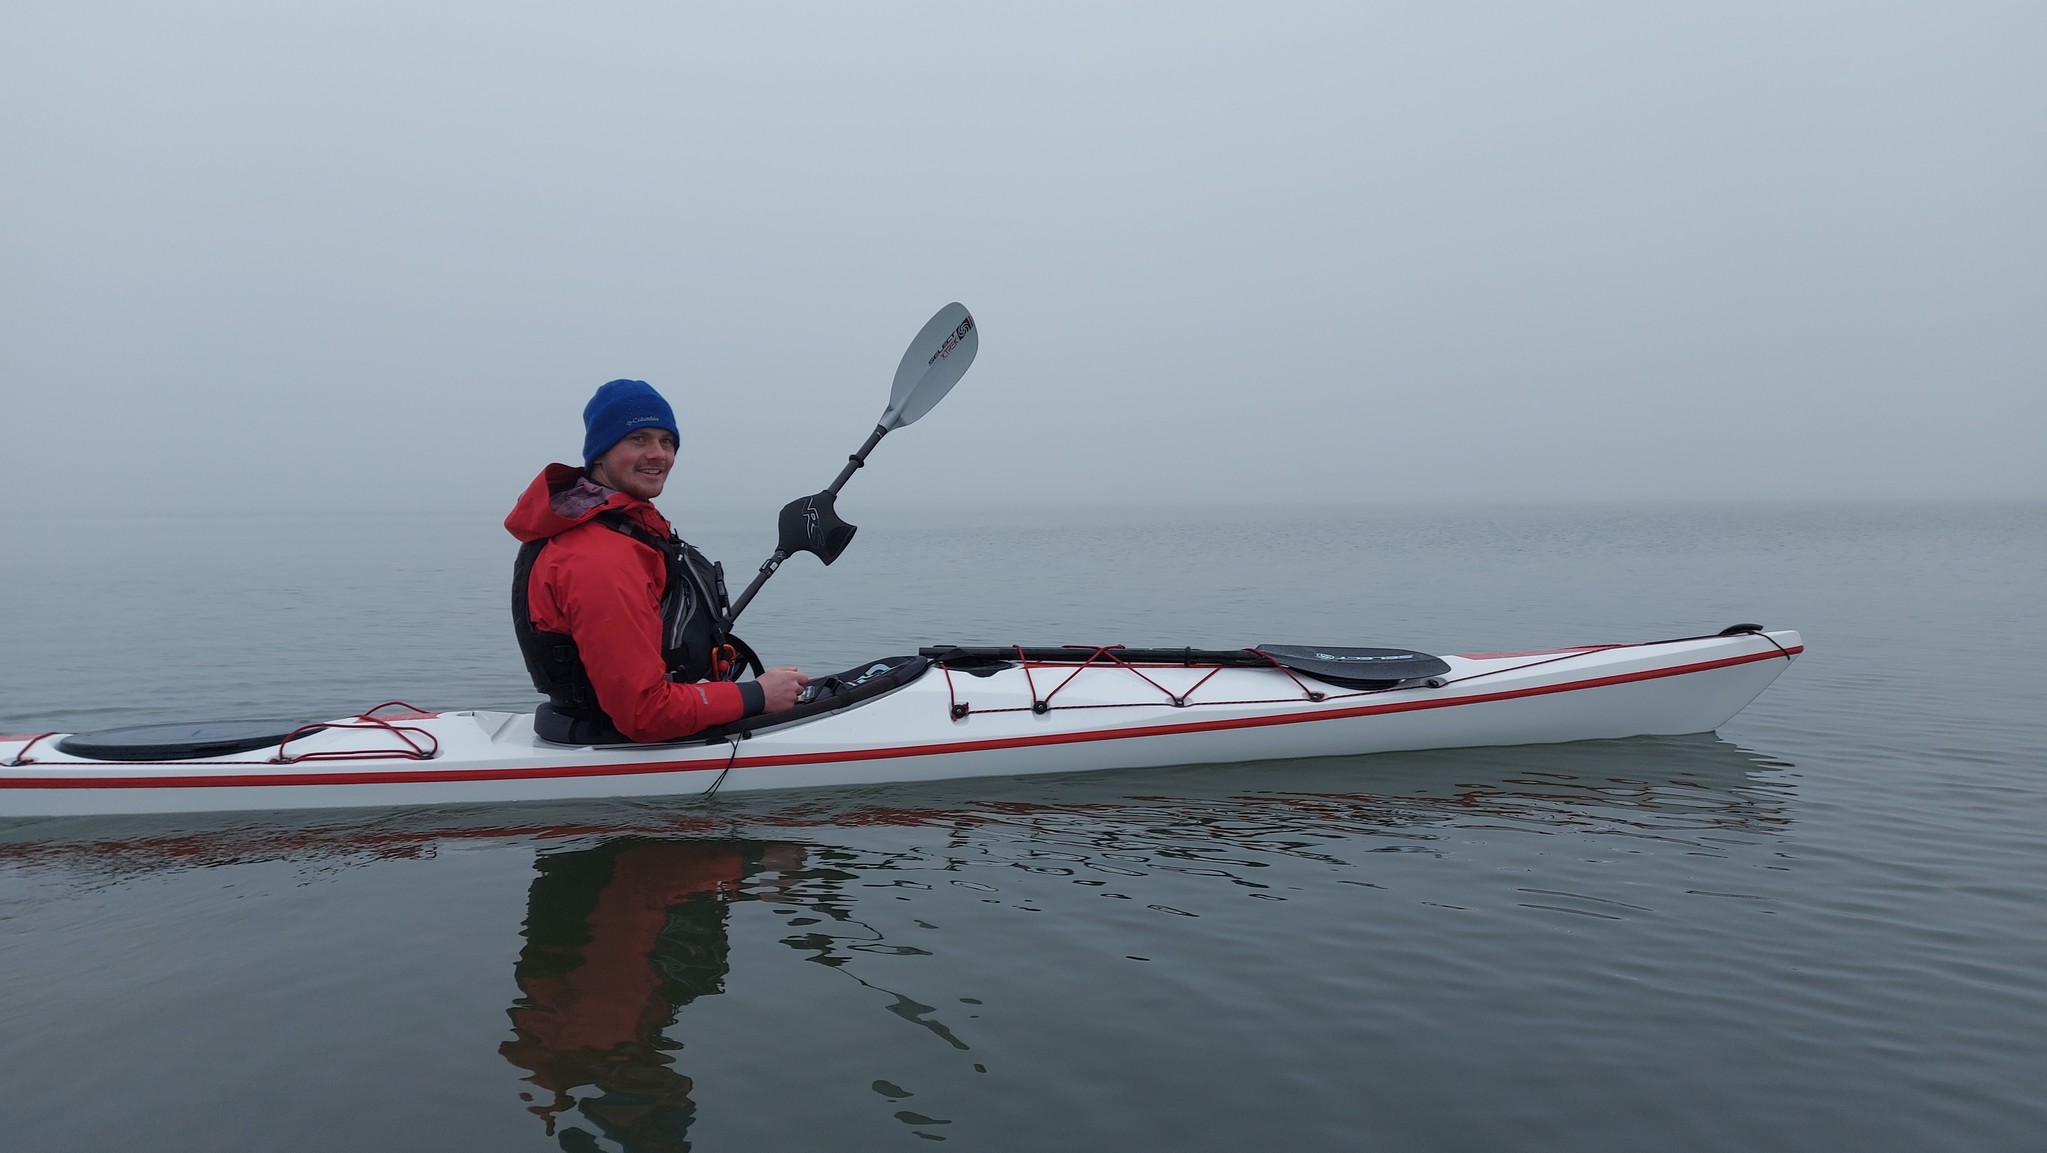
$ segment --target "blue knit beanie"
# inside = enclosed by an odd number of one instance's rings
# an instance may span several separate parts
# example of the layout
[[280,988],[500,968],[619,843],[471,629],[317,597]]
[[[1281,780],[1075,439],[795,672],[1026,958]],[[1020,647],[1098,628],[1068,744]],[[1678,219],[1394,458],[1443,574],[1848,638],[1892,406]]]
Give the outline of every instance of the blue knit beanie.
[[664,429],[679,438],[679,431],[670,405],[647,382],[620,378],[601,385],[583,410],[586,433],[583,452],[586,467],[628,435],[643,428]]

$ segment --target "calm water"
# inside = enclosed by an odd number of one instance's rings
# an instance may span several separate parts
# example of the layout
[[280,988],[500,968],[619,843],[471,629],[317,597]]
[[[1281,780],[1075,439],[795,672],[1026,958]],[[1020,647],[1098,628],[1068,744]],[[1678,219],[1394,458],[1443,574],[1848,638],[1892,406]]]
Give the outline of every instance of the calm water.
[[[0,1140],[19,1150],[920,1148],[932,1140],[972,1149],[2042,1149],[2047,1138],[2047,609],[2047,507],[1930,505],[1733,508],[935,514],[855,511],[862,537],[831,570],[799,557],[762,593],[743,630],[766,655],[823,671],[937,641],[1228,645],[1315,640],[1463,651],[1684,635],[1743,620],[1803,629],[1810,652],[1717,736],[651,803],[165,819],[0,821]],[[0,525],[0,731],[89,728],[203,716],[330,716],[394,698],[429,707],[531,703],[505,618],[511,541],[481,518],[8,521]],[[715,524],[690,534],[744,578],[771,544],[766,525]]]

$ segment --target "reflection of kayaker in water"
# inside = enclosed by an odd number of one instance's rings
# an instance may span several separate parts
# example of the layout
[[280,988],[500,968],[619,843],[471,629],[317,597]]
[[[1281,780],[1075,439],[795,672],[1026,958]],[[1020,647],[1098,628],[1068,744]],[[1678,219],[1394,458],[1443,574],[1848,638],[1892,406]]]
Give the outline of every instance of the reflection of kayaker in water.
[[[727,905],[743,882],[762,871],[790,871],[803,863],[801,846],[749,841],[670,841],[622,839],[589,850],[541,856],[530,894],[524,946],[514,973],[522,995],[511,1011],[514,1037],[499,1048],[547,1098],[532,1108],[554,1135],[561,1114],[572,1110],[628,1150],[683,1150],[694,1111],[691,1079],[674,1067],[673,1046],[663,1035],[683,1005],[722,990],[728,967]],[[589,1133],[570,1124],[558,1136],[564,1148],[594,1147]]]

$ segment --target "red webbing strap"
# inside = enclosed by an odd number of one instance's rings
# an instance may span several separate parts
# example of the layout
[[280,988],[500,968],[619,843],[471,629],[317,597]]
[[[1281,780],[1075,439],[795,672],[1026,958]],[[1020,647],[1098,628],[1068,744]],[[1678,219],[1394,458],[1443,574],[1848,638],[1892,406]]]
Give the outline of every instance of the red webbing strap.
[[1175,702],[1176,706],[1183,706],[1189,703],[1195,692],[1221,671],[1222,666],[1216,666],[1193,685]]
[[940,666],[944,674],[948,690],[949,706],[949,714],[951,719],[956,722],[965,718],[971,710],[970,703],[959,701],[949,666],[941,662]]
[[[401,720],[438,716],[401,701],[389,701],[364,711],[351,721],[314,723],[302,726],[284,737],[270,763],[289,764],[318,760],[389,759],[426,760],[438,755],[438,740],[429,732],[415,726],[398,725],[387,719],[374,715],[388,708],[396,708],[406,710],[395,718]],[[287,754],[284,749],[294,739],[327,729],[358,729],[384,732],[395,738],[402,747],[370,750],[334,750]]]
[[1035,689],[1034,679],[1031,675],[1031,663],[1025,658],[1022,645],[1013,646],[1026,677],[1027,687],[1033,702],[1029,710],[1040,715],[1050,711],[1049,700],[1038,696]]
[[1318,703],[1329,698],[1328,694],[1309,688],[1292,669],[1286,666],[1270,655],[1258,649],[1245,649],[1263,659],[1272,667],[1278,669],[1286,675],[1301,689],[1307,700]]
[[[957,722],[972,713],[994,714],[1030,711],[1041,715],[1057,709],[1107,709],[1151,706],[1151,702],[1138,701],[1055,706],[1051,700],[1080,674],[1092,667],[1125,669],[1157,690],[1173,708],[1207,705],[1278,704],[1302,699],[1315,703],[1366,695],[1370,689],[1331,694],[1310,688],[1295,672],[1260,650],[1245,649],[1287,676],[1302,691],[1300,698],[1260,698],[1220,701],[1193,701],[1193,695],[1226,667],[1215,665],[1183,694],[1176,694],[1119,655],[1121,644],[1104,646],[1066,645],[1061,647],[1089,654],[1070,673],[1042,697],[1037,693],[1032,668],[1055,666],[1050,662],[1033,663],[1025,658],[1022,646],[1013,646],[1032,701],[1032,705],[975,709],[959,699],[949,665],[939,664],[946,677],[950,717]],[[1188,668],[1202,667],[1191,663]]]
[[[1499,674],[1518,671],[1564,660],[1572,659],[1591,653],[1677,642],[1671,641],[1622,643],[1589,646],[1566,650],[1542,659],[1504,668],[1483,670],[1460,677],[1444,678],[1441,682],[1446,685]],[[1700,638],[1680,638],[1681,640],[1704,639]]]
[[56,735],[55,731],[48,731],[35,735],[19,750],[15,756],[6,763],[8,767],[18,767],[39,762],[32,761],[28,755],[30,749],[38,743],[51,736]]
[[1129,671],[1157,689],[1176,707],[1183,707],[1186,703],[1184,697],[1176,695],[1123,659],[1111,650],[1126,647],[1121,645],[1116,645],[1096,649],[1094,655],[1089,658],[1089,664],[1097,657],[1105,656],[1116,665]]
[[[1124,647],[1120,645],[1103,646],[1063,645],[1062,648],[1089,652],[1088,657],[1074,668],[1052,691],[1039,700],[1033,691],[1034,711],[1041,712],[1049,711],[1051,698],[1073,681],[1079,674],[1094,665],[1095,661],[1107,655],[1112,662],[1122,664],[1111,653],[1112,649]],[[1020,656],[1022,651],[1019,645]]]
[[[1598,652],[1715,639],[1729,635],[1723,633],[1644,642],[1614,643],[1584,646],[1561,651],[1542,659],[1504,668],[1483,670],[1460,677],[1443,679],[1442,684],[1452,684],[1494,675],[1522,670]],[[1733,634],[1759,636],[1768,641],[1789,659],[1791,654],[1766,633],[1755,632],[1747,634]]]
[[383,719],[390,720],[419,719],[428,719],[436,717],[437,713],[420,709],[405,702],[393,700],[385,702],[362,712],[356,719],[366,721],[377,719],[375,715],[387,709],[401,709],[402,713]]
[[[1110,709],[1172,707],[1168,701],[1130,701],[1048,706],[1047,711],[1101,710]],[[1252,698],[1208,701],[1188,701],[1185,707],[1209,707],[1216,706],[1300,703],[1301,697]],[[1034,711],[1030,705],[987,708],[973,708],[960,714],[988,715]],[[1367,695],[1365,691],[1331,695],[1327,700],[1338,700]]]

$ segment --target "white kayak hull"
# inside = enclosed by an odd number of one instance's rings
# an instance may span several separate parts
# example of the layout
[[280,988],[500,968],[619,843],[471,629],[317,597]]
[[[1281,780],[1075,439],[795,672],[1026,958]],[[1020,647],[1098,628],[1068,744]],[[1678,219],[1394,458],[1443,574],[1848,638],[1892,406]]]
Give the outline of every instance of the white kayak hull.
[[1427,682],[1362,692],[1280,669],[1119,664],[1016,665],[985,676],[939,666],[883,696],[846,709],[712,743],[569,748],[536,739],[531,714],[501,712],[391,713],[345,718],[283,747],[205,759],[101,761],[69,755],[58,747],[65,733],[0,737],[0,817],[449,805],[706,794],[1365,754],[1392,751],[1548,743],[1713,731],[1746,706],[1803,650],[1799,634],[1786,630],[1546,652],[1445,657],[1451,671]]

